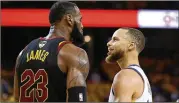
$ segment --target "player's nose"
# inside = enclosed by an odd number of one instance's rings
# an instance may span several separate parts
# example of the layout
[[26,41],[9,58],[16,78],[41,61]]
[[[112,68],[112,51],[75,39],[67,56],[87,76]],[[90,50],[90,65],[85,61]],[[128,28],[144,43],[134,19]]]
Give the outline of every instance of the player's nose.
[[111,46],[111,42],[110,40],[107,44],[108,47]]

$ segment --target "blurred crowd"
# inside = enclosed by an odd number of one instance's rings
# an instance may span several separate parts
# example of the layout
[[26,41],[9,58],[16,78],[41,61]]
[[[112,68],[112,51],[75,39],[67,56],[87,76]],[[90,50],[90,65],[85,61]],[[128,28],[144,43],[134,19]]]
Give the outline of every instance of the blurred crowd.
[[179,2],[163,1],[162,2],[158,1],[95,1],[81,2],[77,2],[79,1],[75,2],[78,4],[80,8],[87,8],[91,9],[91,8],[95,9],[93,8],[98,9],[170,9],[168,8],[172,9],[176,9],[179,8],[179,6],[178,8]]
[[[144,57],[140,57],[140,64],[143,69],[148,77],[151,84],[153,99],[156,102],[172,102],[176,101],[179,96],[179,65],[174,60],[170,59],[160,59]],[[119,66],[116,64],[109,64],[107,63],[103,60],[101,63],[101,68],[99,68],[99,71],[90,73],[88,77],[87,83],[88,97],[88,101],[91,102],[107,102],[110,90],[111,84],[115,74],[120,70]],[[13,94],[13,80],[14,72],[12,71],[5,71],[7,70],[1,68],[1,96],[2,100],[0,101],[14,101]]]

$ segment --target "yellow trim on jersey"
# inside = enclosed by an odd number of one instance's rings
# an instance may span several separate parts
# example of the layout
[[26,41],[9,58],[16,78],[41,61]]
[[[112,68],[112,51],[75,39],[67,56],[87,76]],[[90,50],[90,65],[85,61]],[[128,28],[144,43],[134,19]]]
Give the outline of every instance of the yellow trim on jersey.
[[65,42],[66,42],[68,41],[63,41],[61,42],[60,42],[58,46],[59,46]]

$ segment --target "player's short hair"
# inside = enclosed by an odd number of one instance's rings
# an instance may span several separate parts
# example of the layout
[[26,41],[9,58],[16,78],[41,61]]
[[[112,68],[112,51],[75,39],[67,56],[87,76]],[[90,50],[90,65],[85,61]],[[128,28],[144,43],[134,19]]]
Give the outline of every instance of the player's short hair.
[[145,46],[145,38],[142,32],[139,30],[132,28],[128,28],[126,27],[121,29],[125,29],[129,31],[125,34],[128,34],[131,38],[136,44],[137,51],[140,53],[144,48]]
[[65,1],[59,1],[55,3],[54,3],[50,9],[49,17],[49,21],[52,26],[55,22],[56,22],[61,20],[64,15],[69,13],[70,14],[74,13],[75,11],[75,6],[78,6],[74,3]]

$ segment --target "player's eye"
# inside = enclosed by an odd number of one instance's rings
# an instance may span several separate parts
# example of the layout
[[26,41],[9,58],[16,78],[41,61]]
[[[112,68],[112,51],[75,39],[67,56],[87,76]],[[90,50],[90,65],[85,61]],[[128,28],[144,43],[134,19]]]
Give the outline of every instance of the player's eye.
[[118,39],[117,38],[113,38],[113,41],[118,41]]

